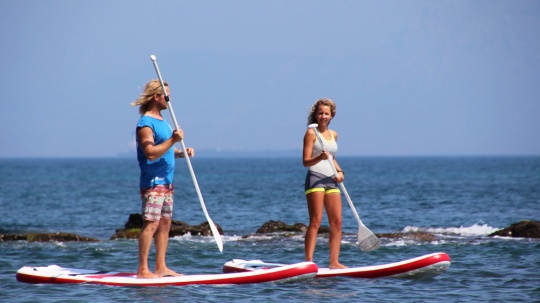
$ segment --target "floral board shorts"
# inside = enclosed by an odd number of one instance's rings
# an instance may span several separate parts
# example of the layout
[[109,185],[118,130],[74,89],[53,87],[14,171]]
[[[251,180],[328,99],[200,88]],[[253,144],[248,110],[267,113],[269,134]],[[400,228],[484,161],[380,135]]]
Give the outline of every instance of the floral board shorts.
[[142,212],[143,220],[152,221],[159,221],[161,218],[166,219],[172,219],[173,204],[173,200],[174,188],[172,184],[168,184],[166,185],[156,185],[151,188],[142,189],[140,190],[142,202]]

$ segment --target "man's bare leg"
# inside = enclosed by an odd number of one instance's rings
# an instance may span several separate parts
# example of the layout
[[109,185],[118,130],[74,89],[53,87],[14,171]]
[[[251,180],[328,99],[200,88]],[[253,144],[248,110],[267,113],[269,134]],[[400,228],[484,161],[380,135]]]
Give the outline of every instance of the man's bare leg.
[[156,265],[155,274],[160,277],[167,276],[181,276],[182,274],[176,272],[170,269],[166,265],[166,253],[168,245],[170,227],[171,225],[171,220],[161,218],[160,222],[155,235],[156,257]]
[[150,271],[148,264],[148,259],[153,237],[160,222],[144,221],[139,238],[139,265],[137,274],[137,278],[158,278],[157,275]]

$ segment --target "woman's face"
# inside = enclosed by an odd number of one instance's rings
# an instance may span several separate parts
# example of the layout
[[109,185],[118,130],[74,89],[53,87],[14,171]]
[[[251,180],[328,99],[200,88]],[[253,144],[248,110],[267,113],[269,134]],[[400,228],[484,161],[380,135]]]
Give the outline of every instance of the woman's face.
[[320,126],[325,125],[323,126],[328,126],[332,118],[332,116],[330,106],[324,105],[319,105],[317,109],[316,116],[317,122]]

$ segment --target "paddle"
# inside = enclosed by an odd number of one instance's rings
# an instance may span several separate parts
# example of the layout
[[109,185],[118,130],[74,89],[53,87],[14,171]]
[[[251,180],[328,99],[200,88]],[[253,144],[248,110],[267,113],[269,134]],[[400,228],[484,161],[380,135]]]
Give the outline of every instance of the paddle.
[[[180,141],[183,152],[185,156],[192,179],[202,208],[210,227],[217,244],[220,252],[223,252],[223,243],[220,235],[217,228],[214,223],[211,219],[208,213],[194,172],[183,140]],[[170,102],[169,97],[166,92],[165,86],[159,70],[155,56],[151,55],[150,57],[153,63],[158,77],[161,84],[164,95],[176,130],[180,129],[173,110],[172,106]]]
[[[380,247],[380,242],[378,238],[363,224],[347,192],[343,182],[339,183],[340,187],[344,194],[357,221],[359,225],[358,236],[358,241],[360,249],[364,252],[374,250]],[[326,150],[323,142],[322,137],[317,128],[318,124],[314,123],[309,125],[308,127],[314,130],[319,142],[321,145],[323,150]],[[338,173],[333,162],[332,154],[328,159],[335,176],[338,177]]]

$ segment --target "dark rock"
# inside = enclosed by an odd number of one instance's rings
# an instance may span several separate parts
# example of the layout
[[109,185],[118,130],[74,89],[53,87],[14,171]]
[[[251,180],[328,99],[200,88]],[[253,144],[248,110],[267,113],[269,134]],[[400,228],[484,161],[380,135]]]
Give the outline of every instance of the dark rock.
[[74,234],[57,232],[55,233],[39,233],[17,234],[0,234],[0,242],[5,241],[17,241],[40,242],[56,241],[57,242],[70,242],[74,241],[83,242],[100,242],[100,240],[81,236]]
[[130,214],[128,220],[124,225],[126,230],[129,229],[131,229],[138,228],[138,229],[142,228],[143,222],[142,215],[140,214]]
[[436,236],[433,234],[425,232],[409,232],[405,233],[399,232],[395,232],[397,233],[392,233],[374,234],[379,238],[400,239],[404,239],[417,241],[421,241],[430,242],[436,240]]
[[[296,223],[292,225],[287,224],[282,221],[276,221],[270,220],[263,224],[256,232],[257,234],[274,233],[305,233],[307,229],[307,225],[303,223]],[[331,229],[327,226],[320,226],[317,234],[328,234]]]
[[110,240],[123,239],[136,239],[140,236],[141,228],[133,228],[131,229],[117,229],[115,233],[110,239]]
[[[203,222],[197,226],[190,226],[190,227],[189,231],[191,235],[206,236],[213,236],[210,226],[211,225],[207,222]],[[214,222],[218,231],[220,235],[224,235],[223,229],[218,224]]]
[[304,233],[307,229],[306,225],[302,223],[297,223],[293,225],[288,225],[282,221],[276,221],[270,220],[263,224],[256,232],[258,234],[272,233],[281,232],[300,232]]
[[[211,228],[208,222],[204,222],[196,226],[193,226],[181,221],[176,220],[172,220],[169,235],[169,237],[181,236],[189,233],[194,236],[212,236]],[[140,214],[130,214],[128,220],[125,224],[125,228],[116,230],[116,232],[111,238],[111,240],[122,238],[127,239],[134,239],[138,238],[143,224],[142,215]],[[216,226],[220,234],[223,235],[224,233],[222,229],[218,224],[214,223]]]
[[489,235],[487,235],[491,237],[496,236],[508,237],[527,238],[540,238],[540,222],[538,221],[524,220],[513,224],[508,227],[495,232]]

